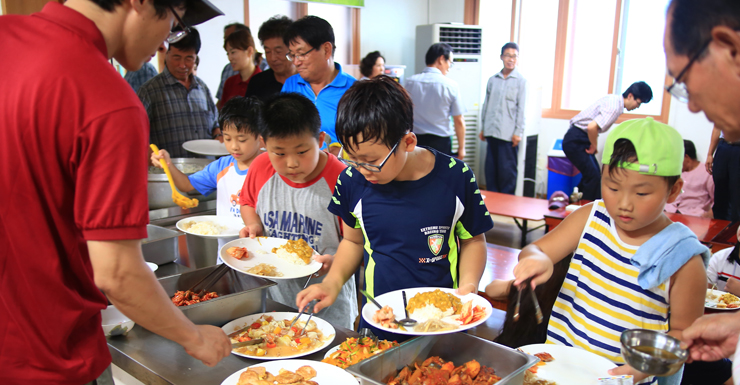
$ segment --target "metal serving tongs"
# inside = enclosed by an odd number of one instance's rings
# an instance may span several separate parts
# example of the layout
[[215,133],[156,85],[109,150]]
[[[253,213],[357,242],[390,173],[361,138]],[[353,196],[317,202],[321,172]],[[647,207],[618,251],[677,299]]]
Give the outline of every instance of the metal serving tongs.
[[[293,320],[290,325],[288,329],[292,329],[292,328],[301,316],[309,310],[309,308],[311,309],[309,318],[306,322],[302,331],[301,332],[303,332],[308,324],[308,323],[313,315],[313,306],[315,306],[316,302],[316,300],[312,300],[305,306]],[[300,333],[299,334],[296,335],[300,335]]]
[[[199,203],[198,199],[186,197],[178,192],[175,185],[169,168],[164,159],[160,159],[160,164],[164,170],[167,176],[170,185],[172,190],[172,198],[173,202],[182,208],[186,209],[191,208],[197,207]],[[160,153],[158,147],[154,144],[150,144],[150,148],[156,153]]]
[[[200,296],[204,294],[230,270],[229,266],[225,264],[221,264],[189,288],[188,290],[193,292]],[[197,292],[196,290],[203,283],[205,284]]]
[[537,319],[537,323],[540,324],[543,322],[543,317],[534,289],[531,289],[531,284],[532,276],[523,282],[518,289],[517,297],[517,301],[515,307],[514,314],[512,318],[515,322],[519,320],[520,314],[520,309],[521,295],[522,291],[526,288],[530,288],[530,292],[531,296],[535,309]]

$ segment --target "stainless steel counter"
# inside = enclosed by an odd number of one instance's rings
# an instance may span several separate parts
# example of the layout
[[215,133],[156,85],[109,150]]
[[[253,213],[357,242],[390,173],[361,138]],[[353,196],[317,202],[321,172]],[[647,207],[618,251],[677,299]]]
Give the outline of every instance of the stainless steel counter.
[[[264,361],[244,358],[233,354],[225,358],[216,366],[212,368],[206,366],[186,353],[180,345],[152,333],[137,325],[124,337],[108,338],[108,347],[113,359],[113,363],[145,384],[164,384],[193,385],[219,384],[230,375],[241,369]],[[332,324],[336,331],[335,339],[326,349],[300,359],[320,361],[328,349],[342,342],[347,338],[359,336],[356,332]],[[266,305],[266,311],[293,311],[297,310],[268,299]]]
[[177,206],[173,207],[151,210],[149,212],[150,223],[157,226],[166,227],[172,226],[181,219],[197,215],[216,215],[216,200],[200,202],[197,207],[189,209],[183,209]]

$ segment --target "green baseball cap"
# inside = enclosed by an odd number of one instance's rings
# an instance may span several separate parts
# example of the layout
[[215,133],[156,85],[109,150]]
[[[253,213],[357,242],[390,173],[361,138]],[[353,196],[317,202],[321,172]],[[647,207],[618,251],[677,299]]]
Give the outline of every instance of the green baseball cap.
[[628,139],[635,148],[637,156],[637,163],[621,163],[620,167],[638,172],[642,174],[668,177],[673,176],[680,176],[682,172],[684,156],[684,147],[683,138],[675,129],[668,125],[653,120],[649,117],[642,119],[635,119],[626,121],[610,131],[605,144],[602,160],[602,164],[609,164],[613,155],[614,145],[619,139]]

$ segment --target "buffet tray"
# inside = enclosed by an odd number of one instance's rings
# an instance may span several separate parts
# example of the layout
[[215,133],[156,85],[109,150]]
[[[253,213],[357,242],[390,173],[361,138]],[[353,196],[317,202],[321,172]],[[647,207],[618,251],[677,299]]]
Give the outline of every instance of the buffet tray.
[[404,343],[397,347],[387,350],[346,369],[360,379],[362,385],[384,385],[383,380],[395,374],[405,366],[415,363],[421,364],[428,357],[437,356],[447,361],[451,361],[457,366],[474,359],[483,365],[493,368],[497,376],[503,377],[496,385],[519,385],[523,384],[525,370],[537,363],[539,359],[514,349],[465,333],[455,333],[442,335],[418,337]]
[[[187,318],[196,324],[207,324],[220,327],[234,319],[265,311],[266,289],[277,284],[272,281],[239,273],[230,268],[227,273],[216,282],[209,291],[215,291],[220,297],[192,305],[179,307]],[[159,279],[160,284],[171,298],[177,290],[187,290],[219,266],[215,265]]]

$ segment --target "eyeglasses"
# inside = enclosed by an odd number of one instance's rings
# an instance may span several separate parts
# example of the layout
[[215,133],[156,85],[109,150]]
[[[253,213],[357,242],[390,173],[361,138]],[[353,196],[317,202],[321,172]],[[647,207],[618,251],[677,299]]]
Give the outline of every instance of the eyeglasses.
[[682,78],[691,66],[705,51],[708,47],[712,40],[710,37],[694,55],[687,64],[679,73],[674,79],[674,83],[666,87],[666,91],[678,100],[685,103],[689,101],[689,95],[685,83],[681,81]]
[[373,172],[379,173],[384,165],[395,151],[397,147],[400,143],[401,139],[394,145],[388,154],[382,162],[378,165],[369,164],[369,163],[358,162],[348,159],[344,158],[343,146],[340,150],[338,157],[340,161],[347,165],[358,169],[361,167],[368,171]]
[[501,55],[503,59],[517,59],[518,57],[518,55],[514,55],[504,54],[505,55]]
[[166,39],[167,43],[172,44],[177,42],[181,40],[186,36],[187,36],[190,31],[190,27],[185,24],[179,16],[175,9],[170,5],[169,7],[176,19],[181,29],[176,31],[171,31],[169,35]]
[[302,61],[306,59],[307,55],[311,52],[315,50],[315,48],[312,48],[306,52],[302,54],[294,54],[289,52],[286,56],[287,59],[292,62],[296,59],[300,61]]

